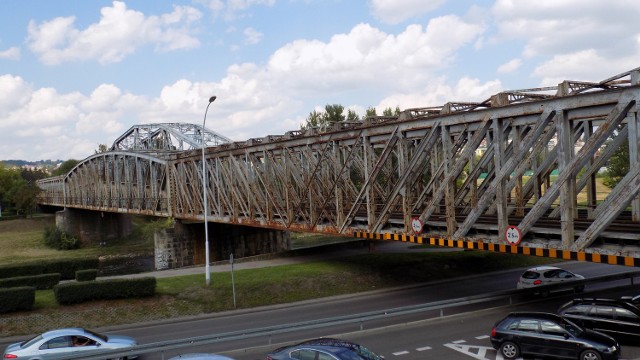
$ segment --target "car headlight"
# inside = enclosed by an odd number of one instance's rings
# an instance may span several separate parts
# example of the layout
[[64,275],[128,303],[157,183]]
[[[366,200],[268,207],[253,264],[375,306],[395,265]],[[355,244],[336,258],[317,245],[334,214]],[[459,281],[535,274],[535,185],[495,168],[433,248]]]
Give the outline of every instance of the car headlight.
[[612,353],[616,352],[618,349],[616,345],[614,345],[612,346],[607,348],[606,351]]

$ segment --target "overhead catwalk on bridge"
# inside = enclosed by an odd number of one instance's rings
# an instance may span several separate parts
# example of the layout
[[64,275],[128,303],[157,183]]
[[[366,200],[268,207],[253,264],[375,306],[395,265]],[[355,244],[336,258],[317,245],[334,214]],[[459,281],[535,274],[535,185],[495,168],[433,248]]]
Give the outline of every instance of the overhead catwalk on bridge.
[[[210,221],[287,230],[346,235],[357,233],[432,236],[463,241],[505,244],[507,230],[517,228],[521,246],[640,257],[640,128],[637,103],[640,98],[640,67],[598,82],[564,81],[559,86],[500,92],[481,102],[451,102],[441,106],[407,109],[397,117],[372,117],[359,122],[337,123],[323,129],[311,128],[237,142],[223,142],[206,148],[207,195]],[[44,190],[39,203],[105,211],[137,213],[193,220],[203,220],[201,143],[197,140],[202,129],[190,124],[153,124],[133,128],[116,140],[110,151],[85,158],[67,175],[38,182]],[[598,178],[618,149],[628,145],[629,173],[612,189],[606,189]],[[182,141],[179,145],[154,140],[162,130]]]

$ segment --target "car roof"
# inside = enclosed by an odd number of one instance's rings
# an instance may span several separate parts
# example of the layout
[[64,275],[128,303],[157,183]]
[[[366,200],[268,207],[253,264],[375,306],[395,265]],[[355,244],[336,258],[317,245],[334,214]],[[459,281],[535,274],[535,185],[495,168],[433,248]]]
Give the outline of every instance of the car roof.
[[46,338],[67,335],[82,335],[87,333],[85,329],[81,328],[62,328],[60,329],[56,329],[48,331],[42,334],[42,337]]
[[562,270],[561,268],[552,266],[539,266],[531,268],[530,268],[526,271],[537,271],[554,270]]
[[530,318],[547,319],[551,319],[556,320],[563,319],[559,315],[551,313],[541,312],[513,312],[509,314],[508,313],[507,317],[515,317]]
[[640,308],[636,305],[627,300],[623,299],[598,298],[597,298],[576,298],[562,306],[568,306],[582,304],[600,304],[619,305],[631,309],[635,310],[636,312],[640,312]]

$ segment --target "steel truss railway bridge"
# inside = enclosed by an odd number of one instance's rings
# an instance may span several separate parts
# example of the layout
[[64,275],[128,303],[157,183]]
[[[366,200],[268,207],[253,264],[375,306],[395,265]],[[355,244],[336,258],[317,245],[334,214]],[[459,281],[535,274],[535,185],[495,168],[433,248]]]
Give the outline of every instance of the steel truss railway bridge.
[[[445,246],[640,266],[640,119],[637,112],[640,95],[640,67],[598,82],[565,81],[552,87],[500,92],[481,102],[450,102],[441,106],[407,109],[396,117],[371,117],[359,122],[342,122],[323,128],[311,128],[237,142],[194,124],[150,124],[134,126],[117,139],[108,151],[87,157],[66,175],[41,180],[39,204],[99,211],[150,215],[188,221],[204,221],[206,210],[209,221],[281,230],[335,234],[360,238],[396,240]],[[605,188],[596,177],[614,156],[628,156],[629,171],[613,189]],[[205,151],[207,209],[204,209],[202,147]]]

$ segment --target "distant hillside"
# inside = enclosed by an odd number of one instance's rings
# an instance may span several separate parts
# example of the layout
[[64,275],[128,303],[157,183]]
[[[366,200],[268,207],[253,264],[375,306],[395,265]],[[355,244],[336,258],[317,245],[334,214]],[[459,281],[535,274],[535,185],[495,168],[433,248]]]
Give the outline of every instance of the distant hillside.
[[14,160],[0,160],[6,166],[14,167],[12,166],[19,167],[29,166],[42,167],[55,167],[65,161],[61,160],[40,160],[36,161]]

